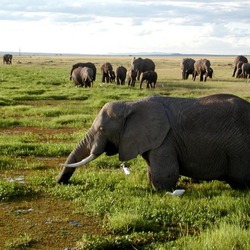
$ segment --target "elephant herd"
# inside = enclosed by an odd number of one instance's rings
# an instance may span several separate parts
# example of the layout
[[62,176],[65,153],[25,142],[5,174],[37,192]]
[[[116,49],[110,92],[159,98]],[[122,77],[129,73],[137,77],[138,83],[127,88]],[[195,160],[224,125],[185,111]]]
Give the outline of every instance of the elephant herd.
[[210,60],[206,59],[200,59],[196,61],[194,59],[190,58],[184,58],[181,63],[180,68],[181,66],[182,78],[184,80],[188,79],[188,78],[191,73],[192,77],[192,78],[195,82],[196,77],[198,76],[200,77],[200,81],[206,81],[208,76],[209,77],[212,78],[213,72],[213,68],[212,70]]
[[[145,80],[148,88],[155,88],[157,80],[157,74],[155,71],[155,64],[152,60],[147,58],[143,59],[140,57],[138,58],[133,58],[130,69],[128,69],[123,66],[118,66],[114,71],[112,64],[109,62],[104,63],[101,67],[102,83],[110,83],[115,82],[119,85],[124,85],[126,79],[129,86],[135,87],[136,80],[140,80],[140,76],[142,75],[140,83],[140,89]],[[72,80],[76,86],[87,87],[91,87],[96,79],[96,72],[97,70],[95,65],[90,62],[85,63],[78,63],[73,65],[71,69],[70,76],[70,80]]]
[[[209,60],[205,59],[200,59],[196,61],[194,59],[190,58],[183,58],[183,59],[180,65],[182,74],[182,79],[184,80],[188,79],[188,78],[191,73],[192,77],[192,78],[195,82],[196,77],[200,75],[200,81],[206,81],[208,77],[212,78],[213,73],[213,69],[211,68],[211,64]],[[232,76],[238,78],[250,78],[250,63],[248,63],[248,59],[244,56],[240,55],[235,58],[234,63],[234,68]]]
[[248,63],[248,59],[244,56],[240,55],[235,58],[234,65],[233,77],[235,76],[237,78],[250,78],[250,63]]

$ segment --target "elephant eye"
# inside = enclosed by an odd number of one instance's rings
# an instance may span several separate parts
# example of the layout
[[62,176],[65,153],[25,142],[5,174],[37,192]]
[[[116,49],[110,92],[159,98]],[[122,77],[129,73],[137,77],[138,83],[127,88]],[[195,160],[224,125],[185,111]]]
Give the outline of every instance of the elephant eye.
[[105,131],[104,130],[104,129],[101,125],[99,128],[100,133],[101,132]]

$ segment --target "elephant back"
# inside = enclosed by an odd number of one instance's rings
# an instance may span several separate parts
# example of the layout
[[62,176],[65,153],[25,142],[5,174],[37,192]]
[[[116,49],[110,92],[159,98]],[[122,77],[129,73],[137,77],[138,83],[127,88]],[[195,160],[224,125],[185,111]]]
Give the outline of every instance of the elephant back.
[[144,66],[142,71],[144,72],[147,71],[154,71],[155,69],[155,64],[151,59],[147,58],[145,58],[144,61],[143,67]]
[[92,69],[93,71],[93,81],[97,80],[96,79],[96,65],[95,67],[94,63],[90,62],[83,63],[79,62],[81,63],[77,63],[73,65],[72,66],[70,74],[70,78],[71,77],[74,70],[75,69],[79,67],[88,67]]
[[236,57],[234,61],[235,66],[237,66],[237,65],[240,61],[244,63],[248,63],[248,59],[244,56],[240,55]]
[[211,62],[207,59],[201,59],[197,60],[194,64],[194,67],[195,71],[199,73],[200,72],[209,70],[211,66]]
[[134,58],[131,63],[131,68],[137,71],[145,72],[146,71],[154,71],[155,69],[155,64],[152,59],[147,58],[143,59],[140,57],[138,58]]
[[103,71],[105,73],[112,72],[113,71],[113,67],[111,63],[107,62],[105,63],[101,66],[101,71]]

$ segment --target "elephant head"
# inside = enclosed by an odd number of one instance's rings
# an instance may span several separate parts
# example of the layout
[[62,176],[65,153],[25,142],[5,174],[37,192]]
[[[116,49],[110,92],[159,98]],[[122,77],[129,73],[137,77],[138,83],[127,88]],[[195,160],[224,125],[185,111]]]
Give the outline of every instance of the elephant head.
[[142,73],[146,71],[154,71],[155,69],[155,64],[152,60],[147,58],[143,59],[140,57],[138,58],[133,58],[132,62],[131,63],[131,69],[135,70],[137,74],[137,80],[141,80],[140,79],[141,72]]
[[[105,104],[93,122],[91,127],[88,132],[82,140],[70,154],[67,159],[61,172],[57,180],[58,183],[68,183],[69,180],[76,168],[89,162],[104,153],[109,156],[119,154],[119,160],[126,161],[136,157],[138,154],[142,155],[146,152],[157,148],[162,144],[169,130],[169,122],[165,111],[162,104],[143,100],[145,101],[129,102],[113,102]],[[141,121],[146,121],[146,126],[139,126]]]

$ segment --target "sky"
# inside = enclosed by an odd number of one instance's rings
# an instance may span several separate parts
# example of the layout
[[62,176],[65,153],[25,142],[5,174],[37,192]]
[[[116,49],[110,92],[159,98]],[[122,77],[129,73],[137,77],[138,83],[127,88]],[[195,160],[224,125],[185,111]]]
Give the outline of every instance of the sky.
[[187,1],[177,0],[173,1],[131,0],[39,0],[0,0],[0,32],[1,36],[0,51],[9,52],[32,52],[51,53],[104,54],[124,54],[160,52],[169,53],[200,54],[237,55],[250,55],[250,1],[225,0]]

